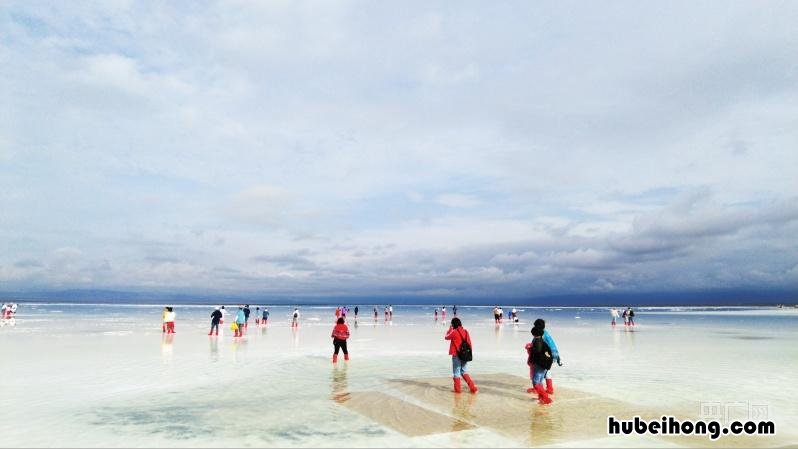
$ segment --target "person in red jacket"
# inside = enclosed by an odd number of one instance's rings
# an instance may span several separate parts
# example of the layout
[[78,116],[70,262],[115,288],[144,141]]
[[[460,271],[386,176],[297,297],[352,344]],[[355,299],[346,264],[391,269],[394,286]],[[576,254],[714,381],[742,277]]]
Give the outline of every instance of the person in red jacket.
[[350,337],[349,329],[345,322],[344,318],[338,317],[337,323],[333,329],[331,336],[333,338],[334,352],[332,360],[333,363],[337,363],[337,361],[339,350],[343,350],[345,360],[348,361],[349,357],[346,340]]
[[462,361],[458,355],[458,350],[461,346],[463,341],[467,342],[470,347],[472,347],[470,336],[468,331],[463,327],[460,318],[453,318],[451,321],[451,326],[448,330],[444,338],[450,341],[449,353],[452,357],[453,379],[454,393],[461,393],[461,377],[466,381],[471,393],[477,393],[478,389],[473,380],[467,372],[467,361]]

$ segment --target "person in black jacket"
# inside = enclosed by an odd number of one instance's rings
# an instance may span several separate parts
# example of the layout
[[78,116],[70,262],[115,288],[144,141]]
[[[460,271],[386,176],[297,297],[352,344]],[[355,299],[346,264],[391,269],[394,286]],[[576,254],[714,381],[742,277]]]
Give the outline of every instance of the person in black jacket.
[[209,336],[213,334],[215,328],[215,335],[218,336],[219,324],[222,318],[222,314],[219,307],[216,307],[214,311],[212,312],[211,317],[212,319],[211,324],[211,328],[209,332]]
[[531,343],[527,344],[528,358],[527,363],[530,367],[530,374],[532,379],[533,387],[527,390],[530,393],[535,392],[538,394],[538,398],[541,404],[550,404],[552,401],[543,383],[545,379],[547,371],[551,368],[554,360],[551,349],[543,338],[544,330],[538,327],[533,327],[532,331],[533,339]]

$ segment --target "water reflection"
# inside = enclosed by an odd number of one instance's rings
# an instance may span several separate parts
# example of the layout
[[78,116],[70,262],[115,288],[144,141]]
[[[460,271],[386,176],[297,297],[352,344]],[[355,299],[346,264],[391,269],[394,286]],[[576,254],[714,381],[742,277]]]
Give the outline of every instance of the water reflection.
[[165,362],[171,361],[173,357],[173,346],[174,334],[170,334],[162,334],[161,347],[162,360]]
[[350,394],[348,391],[348,383],[347,378],[348,364],[344,363],[345,364],[333,364],[331,379],[331,399],[338,403],[344,403],[350,398]]
[[212,362],[216,362],[220,359],[219,358],[218,337],[214,336],[210,336],[209,338],[210,352],[210,357]]

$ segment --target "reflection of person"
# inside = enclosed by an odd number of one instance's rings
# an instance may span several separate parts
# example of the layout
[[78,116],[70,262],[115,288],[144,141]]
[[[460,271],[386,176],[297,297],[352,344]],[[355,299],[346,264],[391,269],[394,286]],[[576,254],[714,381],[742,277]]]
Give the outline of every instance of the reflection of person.
[[478,391],[477,387],[470,376],[467,371],[468,360],[461,360],[460,355],[462,351],[464,342],[467,343],[469,352],[473,349],[469,333],[463,326],[459,318],[452,318],[451,325],[444,338],[450,341],[449,354],[452,358],[453,382],[453,390],[456,394],[461,392],[461,376],[466,382],[472,394]]
[[333,329],[331,336],[333,339],[334,351],[332,359],[332,363],[337,363],[337,361],[339,350],[343,350],[345,360],[348,361],[349,357],[347,346],[347,339],[349,338],[350,334],[348,327],[345,323],[344,317],[339,317]]
[[347,370],[348,364],[344,364],[342,369],[339,369],[339,365],[335,364],[333,372],[331,385],[332,389],[332,400],[338,403],[344,403],[351,397],[348,391],[347,376]]

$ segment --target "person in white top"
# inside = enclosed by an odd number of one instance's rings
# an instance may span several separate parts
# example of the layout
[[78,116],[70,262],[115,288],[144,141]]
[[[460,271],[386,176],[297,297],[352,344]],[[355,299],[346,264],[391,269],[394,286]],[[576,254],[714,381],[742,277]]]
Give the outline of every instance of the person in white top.
[[291,326],[294,327],[298,327],[298,322],[300,315],[298,308],[295,308],[292,317],[292,322]]
[[174,327],[175,323],[175,317],[176,315],[172,307],[166,307],[167,310],[164,316],[164,320],[166,323],[166,334],[174,334],[175,332]]
[[613,308],[610,309],[611,319],[611,326],[614,327],[616,326],[616,321],[620,316],[620,315],[617,309],[613,307]]

